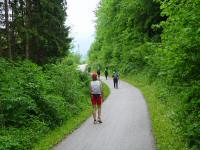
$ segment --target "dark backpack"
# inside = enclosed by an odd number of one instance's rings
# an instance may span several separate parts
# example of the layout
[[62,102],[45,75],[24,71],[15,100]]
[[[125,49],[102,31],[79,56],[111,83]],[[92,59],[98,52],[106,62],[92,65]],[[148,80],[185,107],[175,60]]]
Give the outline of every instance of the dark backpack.
[[117,80],[118,80],[119,77],[117,73],[116,72],[113,76],[114,79]]

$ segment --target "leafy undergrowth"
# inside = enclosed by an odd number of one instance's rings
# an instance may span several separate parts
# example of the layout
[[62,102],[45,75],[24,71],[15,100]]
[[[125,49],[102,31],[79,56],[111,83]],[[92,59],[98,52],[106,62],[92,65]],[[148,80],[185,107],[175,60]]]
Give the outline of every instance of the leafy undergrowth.
[[80,115],[90,104],[88,100],[89,90],[89,78],[87,74],[76,71],[75,66],[68,66],[65,64],[51,64],[41,67],[29,61],[10,62],[0,58],[0,132],[0,150],[23,150],[32,149],[33,145],[39,141],[46,134],[60,126],[65,122],[69,121],[72,117]]
[[148,78],[148,77],[143,74],[139,74],[137,75],[132,75],[127,77],[123,77],[124,80],[139,88],[142,92],[144,95],[147,102],[150,115],[152,122],[152,128],[156,143],[156,146],[158,150],[188,150],[186,142],[184,139],[183,134],[178,126],[177,127],[178,122],[175,118],[176,113],[177,109],[176,109],[179,104],[175,101],[176,97],[175,95],[169,96],[170,95],[165,87],[165,85],[161,82],[151,82]]

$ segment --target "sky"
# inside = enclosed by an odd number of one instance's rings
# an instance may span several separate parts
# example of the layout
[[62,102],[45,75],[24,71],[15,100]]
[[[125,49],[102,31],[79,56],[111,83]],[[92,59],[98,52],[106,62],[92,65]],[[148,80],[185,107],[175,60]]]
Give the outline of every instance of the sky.
[[96,9],[99,2],[99,0],[67,0],[67,19],[66,24],[71,27],[70,32],[70,36],[74,38],[74,40],[73,42],[75,47],[74,47],[73,51],[78,52],[84,57],[86,57],[88,51],[94,39],[95,31],[95,16],[94,12]]

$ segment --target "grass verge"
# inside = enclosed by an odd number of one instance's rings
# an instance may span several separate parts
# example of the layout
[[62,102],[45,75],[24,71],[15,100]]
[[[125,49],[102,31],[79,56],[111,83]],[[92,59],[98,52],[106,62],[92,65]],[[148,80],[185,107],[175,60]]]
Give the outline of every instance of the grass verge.
[[[61,140],[71,133],[81,125],[91,114],[92,107],[88,107],[83,111],[79,114],[80,115],[75,116],[67,121],[60,127],[59,127],[54,130],[49,132],[45,137],[41,139],[39,143],[34,146],[33,150],[48,150],[54,148],[52,147],[61,141]],[[110,93],[109,87],[105,84],[103,84],[104,98],[106,99]]]
[[127,77],[122,77],[122,79],[128,82],[137,87],[141,90],[145,97],[148,107],[149,110],[152,123],[152,128],[153,132],[156,142],[156,148],[159,150],[188,150],[187,146],[178,130],[174,125],[174,123],[171,118],[171,115],[176,111],[174,111],[176,103],[169,99],[172,97],[170,97],[163,102],[160,98],[158,91],[163,90],[165,89],[159,89],[163,87],[163,86],[161,82],[154,82],[150,83],[148,79],[149,78],[142,74],[137,74],[139,75],[134,75]]
[[104,99],[105,99],[109,96],[110,92],[110,90],[108,86],[104,83],[103,84],[103,89]]

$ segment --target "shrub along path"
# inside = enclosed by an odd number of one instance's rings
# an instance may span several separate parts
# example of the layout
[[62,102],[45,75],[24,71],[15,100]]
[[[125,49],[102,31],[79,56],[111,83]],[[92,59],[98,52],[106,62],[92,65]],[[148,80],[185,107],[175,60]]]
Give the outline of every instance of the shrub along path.
[[112,79],[105,80],[104,78],[101,79],[109,86],[111,93],[110,95],[103,105],[102,116],[103,124],[94,124],[91,116],[80,128],[75,131],[54,148],[56,150],[132,150],[155,150],[154,139],[151,132],[151,126],[146,103],[143,96],[140,91],[131,85],[125,82],[120,81],[119,89],[114,89],[113,86]]

